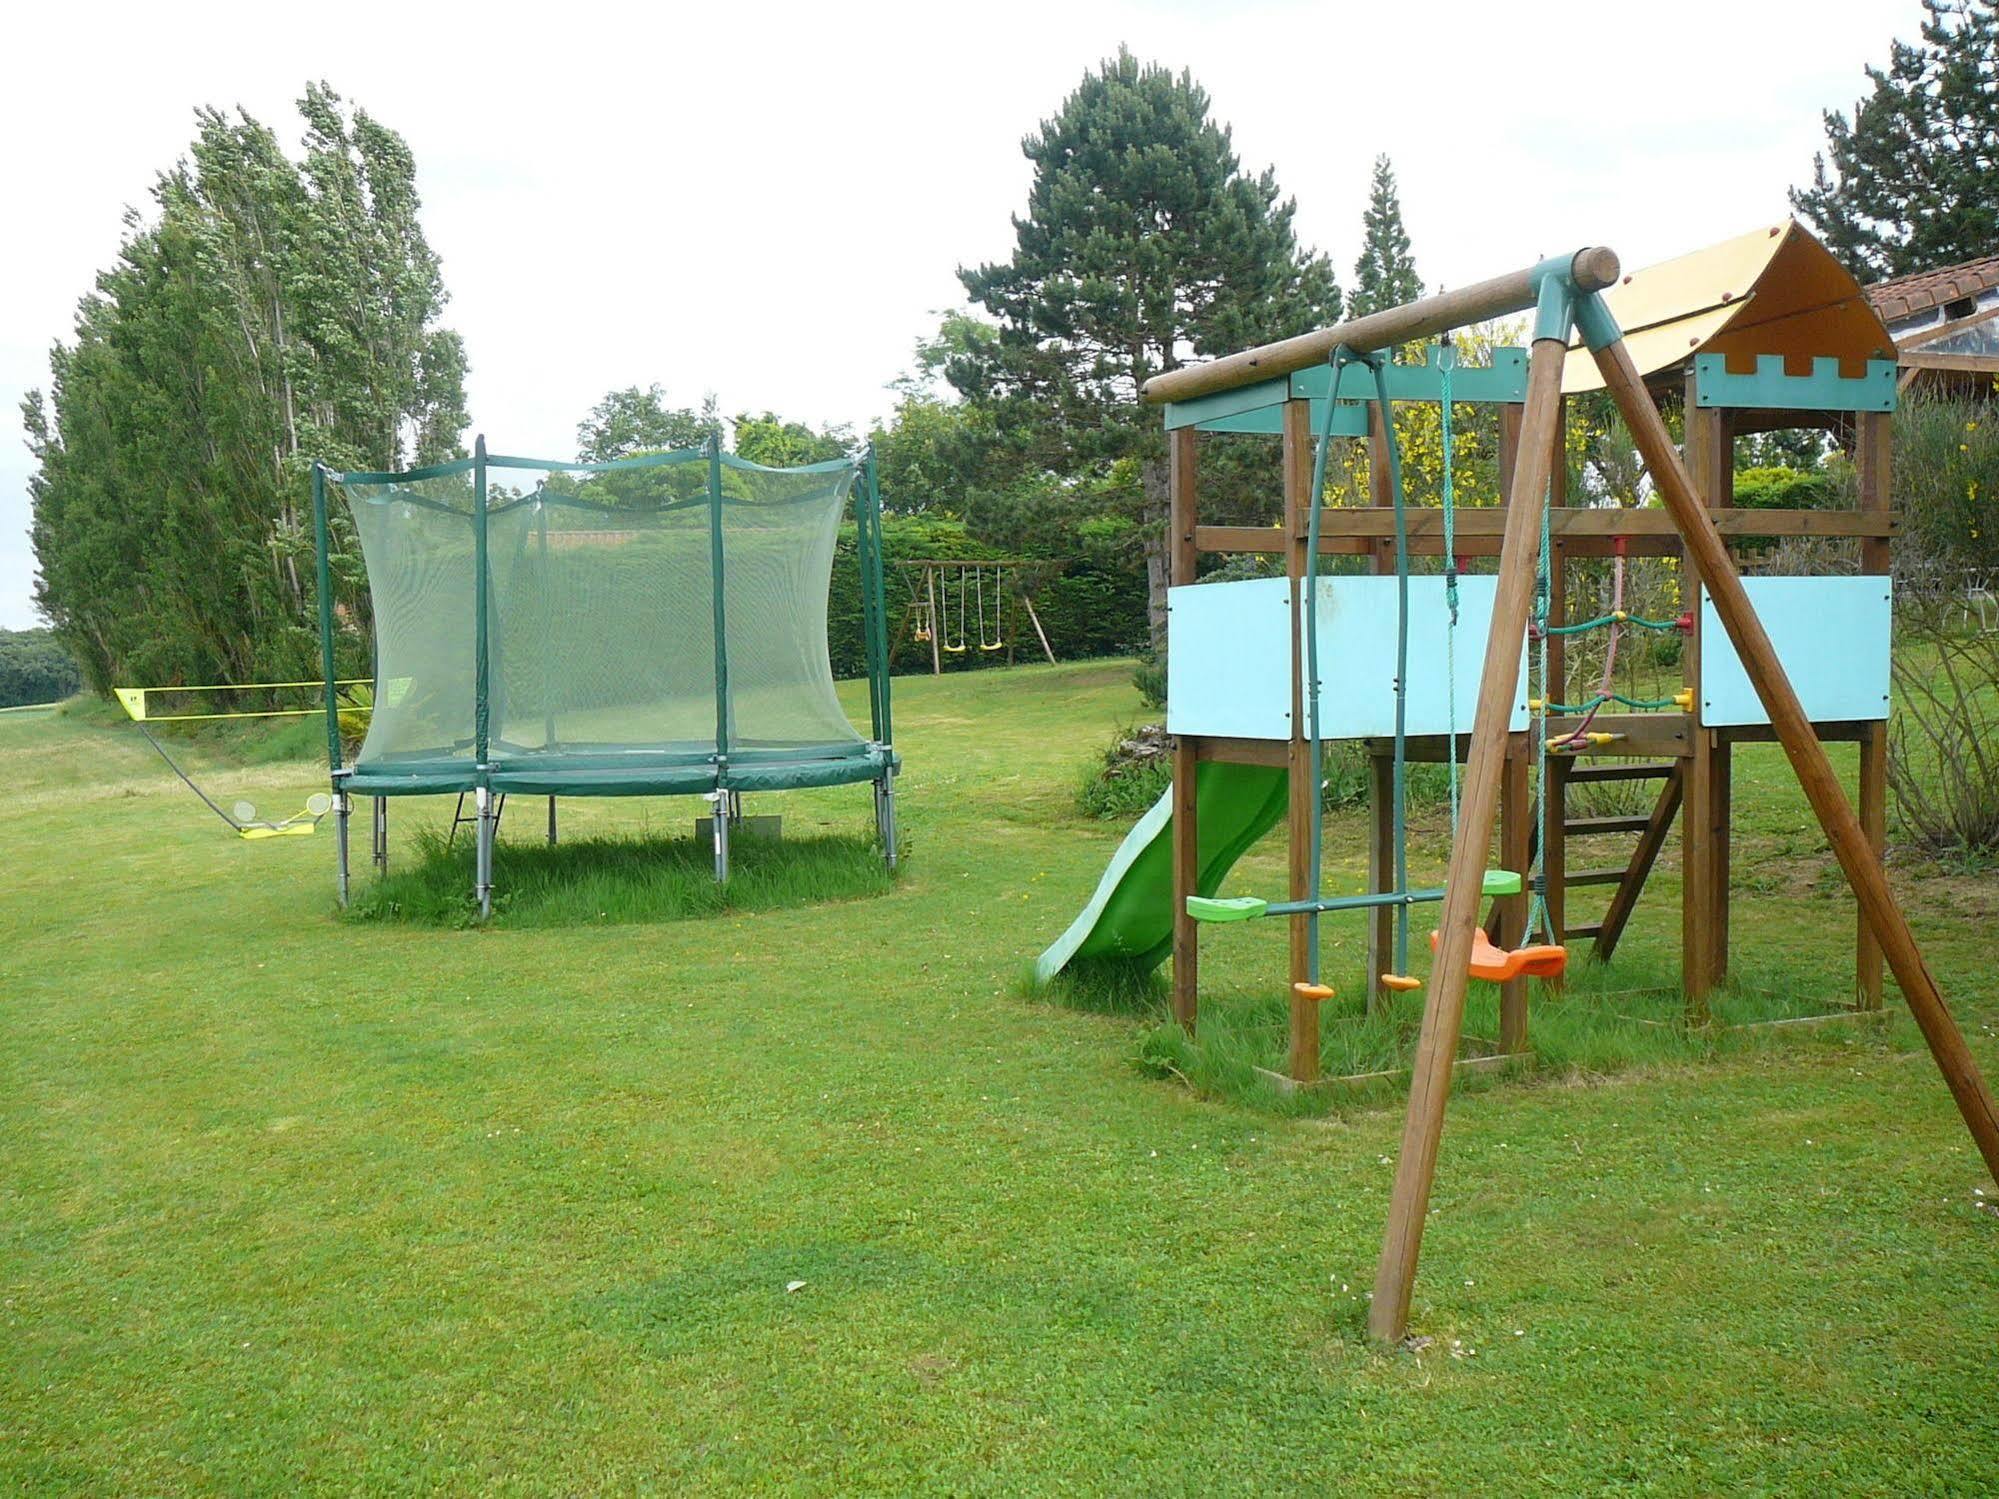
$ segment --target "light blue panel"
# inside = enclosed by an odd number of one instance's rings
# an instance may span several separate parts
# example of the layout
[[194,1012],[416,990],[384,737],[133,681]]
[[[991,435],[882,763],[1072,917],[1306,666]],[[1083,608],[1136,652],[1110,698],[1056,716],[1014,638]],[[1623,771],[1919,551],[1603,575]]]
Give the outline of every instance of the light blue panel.
[[[1391,576],[1320,579],[1319,642],[1321,724],[1325,738],[1388,737],[1394,732],[1397,624],[1397,580]],[[1472,728],[1497,582],[1492,576],[1466,576],[1459,579],[1460,613],[1453,641],[1441,576],[1410,577],[1409,688],[1405,726],[1411,735],[1440,735],[1449,732],[1451,701],[1446,689],[1447,675],[1455,678],[1455,728],[1462,735]],[[1509,728],[1518,732],[1528,726],[1525,642]],[[1454,660],[1447,674],[1447,641]]]
[[1275,578],[1174,587],[1168,595],[1168,728],[1171,733],[1282,740],[1290,738],[1290,582]]
[[[1886,576],[1859,577],[1751,577],[1743,585],[1809,718],[1819,722],[1880,720],[1888,715],[1890,687],[1891,589]],[[1702,593],[1702,721],[1713,726],[1767,725],[1768,717],[1710,600]]]
[[[1174,733],[1282,740],[1290,737],[1290,583],[1282,578],[1180,587],[1169,591],[1168,728]],[[1390,736],[1394,729],[1394,683],[1397,628],[1396,578],[1343,576],[1319,580],[1319,646],[1322,734],[1327,739]],[[1441,576],[1410,578],[1408,733],[1441,735],[1449,731],[1451,706],[1446,690],[1449,625]],[[1490,576],[1460,578],[1460,616],[1453,643],[1457,732],[1471,731],[1496,584]],[[1509,728],[1527,728],[1525,644]]]

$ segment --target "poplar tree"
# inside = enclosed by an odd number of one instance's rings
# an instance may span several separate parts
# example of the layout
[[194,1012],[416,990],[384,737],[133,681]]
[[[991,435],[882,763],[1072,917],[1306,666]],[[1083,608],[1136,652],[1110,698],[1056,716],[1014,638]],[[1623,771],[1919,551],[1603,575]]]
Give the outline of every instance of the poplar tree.
[[1362,216],[1363,246],[1354,268],[1355,281],[1347,300],[1347,315],[1351,318],[1416,300],[1423,294],[1423,285],[1414,264],[1409,237],[1404,226],[1394,171],[1389,157],[1383,153],[1375,158],[1368,204]]
[[[29,446],[39,466],[30,480],[38,604],[97,689],[119,681],[145,685],[310,677],[318,666],[309,472],[314,459],[351,469],[394,469],[452,456],[465,425],[463,343],[435,323],[445,299],[440,269],[419,225],[414,158],[400,136],[318,83],[298,103],[305,126],[302,158],[289,158],[273,130],[246,115],[200,110],[190,155],[156,180],[151,218],[130,211],[119,256],[79,306],[73,342],[52,349],[50,389],[30,393],[23,406]],[[337,560],[340,617],[356,626],[348,650],[365,661],[359,561],[343,524]]]
[[1034,169],[1026,212],[1015,217],[1012,258],[959,271],[966,293],[998,323],[997,338],[951,362],[948,377],[971,400],[992,405],[996,425],[1026,464],[1073,478],[1082,470],[1132,473],[1131,494],[1144,532],[1154,646],[1164,639],[1166,467],[1160,414],[1136,402],[1145,379],[1186,362],[1307,330],[1336,319],[1340,297],[1326,257],[1300,246],[1294,231],[1295,200],[1281,198],[1273,171],[1244,172],[1226,126],[1212,118],[1210,97],[1192,78],[1121,52],[1098,66],[1022,146]]
[[1888,67],[1865,69],[1872,89],[1849,116],[1837,110],[1823,114],[1827,149],[1815,156],[1812,186],[1790,192],[1792,207],[1812,224],[1831,250],[1864,281],[1893,277],[1999,252],[1999,6],[1992,0],[1923,0],[1925,16],[1917,43],[1892,42]]

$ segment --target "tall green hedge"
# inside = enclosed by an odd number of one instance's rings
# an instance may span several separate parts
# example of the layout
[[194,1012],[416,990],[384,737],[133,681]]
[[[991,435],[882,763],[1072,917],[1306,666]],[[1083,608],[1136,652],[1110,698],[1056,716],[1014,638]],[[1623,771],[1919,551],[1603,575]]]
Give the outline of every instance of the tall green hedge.
[[[945,670],[970,669],[1003,661],[1040,659],[1040,649],[1030,622],[1012,592],[1015,578],[1027,579],[1036,613],[1059,660],[1125,654],[1143,650],[1146,634],[1146,601],[1143,575],[1109,557],[1086,556],[1059,562],[1025,557],[1008,569],[1008,594],[1001,624],[1008,652],[940,653]],[[896,559],[994,557],[995,548],[970,536],[961,521],[920,516],[883,519],[888,617],[892,641],[900,637],[891,666],[897,674],[931,670],[930,645],[914,640],[905,622],[913,587],[921,587],[921,572],[895,567]],[[850,524],[842,528],[835,556],[829,606],[829,649],[836,678],[865,675],[855,528]]]

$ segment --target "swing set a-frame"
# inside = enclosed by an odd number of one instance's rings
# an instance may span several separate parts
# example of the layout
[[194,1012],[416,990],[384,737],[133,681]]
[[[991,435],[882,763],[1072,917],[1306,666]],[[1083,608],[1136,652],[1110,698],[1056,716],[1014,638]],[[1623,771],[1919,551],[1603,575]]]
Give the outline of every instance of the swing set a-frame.
[[[1288,746],[1274,763],[1260,744],[1182,734],[1176,745],[1173,814],[1175,1014],[1193,1025],[1199,929],[1188,903],[1202,899],[1196,775],[1204,759],[1285,765],[1289,778],[1291,900],[1265,910],[1288,919],[1292,952],[1294,1058],[1301,1032],[1316,1038],[1316,927],[1321,914],[1356,904],[1391,912],[1421,893],[1439,908],[1396,1176],[1369,1315],[1370,1334],[1389,1343],[1404,1339],[1470,981],[1503,950],[1481,930],[1479,904],[1491,885],[1486,862],[1503,796],[1523,765],[1516,750],[1523,648],[1536,618],[1547,641],[1548,508],[1563,420],[1564,374],[1573,343],[1589,355],[1643,462],[1692,582],[1696,578],[1770,736],[1781,744],[1861,910],[1863,979],[1870,958],[1886,961],[1992,1177],[1999,1182],[1999,1112],[1889,887],[1881,861],[1878,788],[1869,806],[1869,751],[1878,778],[1880,738],[1863,738],[1862,817],[1848,801],[1813,720],[1779,657],[1693,471],[1711,492],[1726,482],[1725,468],[1689,403],[1688,458],[1682,459],[1605,295],[1621,277],[1614,252],[1595,246],[1474,285],[1152,378],[1142,391],[1146,401],[1202,409],[1223,421],[1245,388],[1289,380],[1282,402],[1290,627]],[[1506,441],[1509,474],[1487,625],[1445,884],[1438,892],[1409,892],[1399,877],[1390,898],[1320,899],[1311,833],[1319,789],[1314,776],[1318,687],[1306,582],[1328,540],[1319,525],[1324,496],[1314,475],[1313,390],[1296,388],[1315,369],[1332,382],[1344,364],[1369,364],[1379,378],[1389,352],[1477,323],[1530,312],[1534,323],[1517,420]],[[1197,555],[1229,540],[1196,523],[1193,422],[1174,430],[1170,550],[1175,583],[1193,584]],[[1689,842],[1689,916],[1714,895],[1709,844],[1726,838],[1726,789],[1717,821],[1711,782],[1682,818]],[[1716,355],[1715,378],[1824,386],[1841,375],[1818,359],[1807,377],[1757,359],[1754,376],[1729,371]],[[1696,710],[1687,713],[1694,762],[1722,747]],[[1667,334],[1693,344],[1737,313],[1724,296],[1690,338],[1682,325]],[[1863,516],[1847,537],[1876,538],[1885,546],[1887,518]],[[1712,937],[1691,933],[1689,956],[1709,951]],[[1688,973],[1689,997],[1713,975]],[[1384,384],[1373,421],[1382,422],[1390,394]],[[1408,641],[1406,606],[1397,641]],[[1851,412],[1891,409],[1850,403]]]

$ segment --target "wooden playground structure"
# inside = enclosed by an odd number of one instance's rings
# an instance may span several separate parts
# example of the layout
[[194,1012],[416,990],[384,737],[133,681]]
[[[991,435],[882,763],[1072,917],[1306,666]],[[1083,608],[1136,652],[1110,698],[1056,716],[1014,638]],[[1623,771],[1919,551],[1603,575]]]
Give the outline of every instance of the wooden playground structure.
[[[929,645],[934,676],[943,672],[945,657],[977,652],[987,655],[1002,652],[1011,664],[1016,634],[1007,627],[1005,604],[1011,598],[1023,609],[1049,665],[1057,661],[1033,602],[1026,572],[1030,565],[1008,559],[915,558],[893,561],[909,595],[889,651],[891,659],[907,640]],[[954,587],[957,607],[951,606]]]
[[[1852,279],[1802,228],[1790,223],[1626,276],[1612,251],[1593,247],[1485,282],[1152,378],[1143,398],[1164,405],[1171,450],[1170,552],[1175,616],[1169,710],[1174,719],[1172,997],[1175,1016],[1191,1029],[1198,1015],[1199,908],[1214,861],[1200,840],[1201,765],[1265,766],[1287,777],[1288,900],[1267,908],[1290,928],[1290,1080],[1311,1084],[1319,1068],[1318,920],[1329,911],[1369,910],[1371,983],[1419,988],[1382,955],[1406,946],[1409,904],[1434,900],[1440,911],[1370,1332],[1391,1342],[1403,1338],[1473,965],[1524,941],[1532,902],[1544,929],[1609,956],[1676,821],[1683,855],[1682,964],[1689,1018],[1700,1022],[1729,962],[1729,819],[1734,745],[1781,743],[1858,903],[1854,1004],[1879,1007],[1883,962],[1897,981],[1989,1169],[1999,1180],[1999,1114],[1883,875],[1891,414],[1896,390],[1892,343]],[[1320,897],[1317,762],[1329,583],[1316,569],[1326,554],[1365,558],[1402,588],[1394,700],[1400,760],[1463,763],[1449,871],[1441,891],[1410,892],[1390,794],[1390,743],[1363,733],[1375,792],[1369,897]],[[1605,621],[1564,623],[1564,565],[1576,558],[1677,556],[1685,591],[1683,690],[1646,711],[1542,714],[1530,736],[1522,687],[1530,643],[1543,654],[1542,699],[1565,680],[1564,633]],[[1467,731],[1406,733],[1409,557],[1442,558],[1457,629],[1456,558],[1496,559],[1476,603],[1482,638]],[[1397,503],[1387,411],[1404,399],[1498,405],[1502,506],[1442,512]],[[1744,434],[1799,426],[1832,430],[1854,450],[1860,493],[1854,510],[1747,510],[1732,506],[1733,441]],[[1561,460],[1566,396],[1607,391],[1664,508],[1621,509],[1570,505]],[[1274,530],[1200,524],[1200,432],[1271,432],[1282,439],[1283,524]],[[1729,543],[1770,537],[1842,538],[1858,547],[1859,578],[1743,579]],[[1393,362],[1393,352],[1477,322],[1532,312],[1532,344],[1477,370]],[[1369,444],[1373,506],[1331,509],[1323,504],[1324,448],[1336,436]],[[1652,781],[1659,788],[1645,816],[1575,819],[1565,811],[1570,786],[1611,779]],[[1203,553],[1282,554],[1287,578],[1277,596],[1240,583],[1193,587]],[[1246,704],[1241,682],[1203,700],[1219,641],[1234,658],[1273,657],[1282,706]],[[1503,984],[1501,1051],[1526,1048],[1528,980]],[[1572,869],[1570,844],[1623,834],[1637,840],[1624,860]],[[1502,870],[1541,870],[1480,913],[1495,822]],[[1860,745],[1859,807],[1850,804],[1823,747],[1833,740]],[[1568,925],[1570,891],[1596,885],[1611,889],[1601,918]],[[1655,393],[1684,393],[1685,454],[1674,445]],[[1347,365],[1373,371],[1374,396],[1340,382]],[[1840,657],[1848,639],[1879,671]],[[1529,776],[1548,757],[1539,806]],[[1230,732],[1232,714],[1263,727]]]

